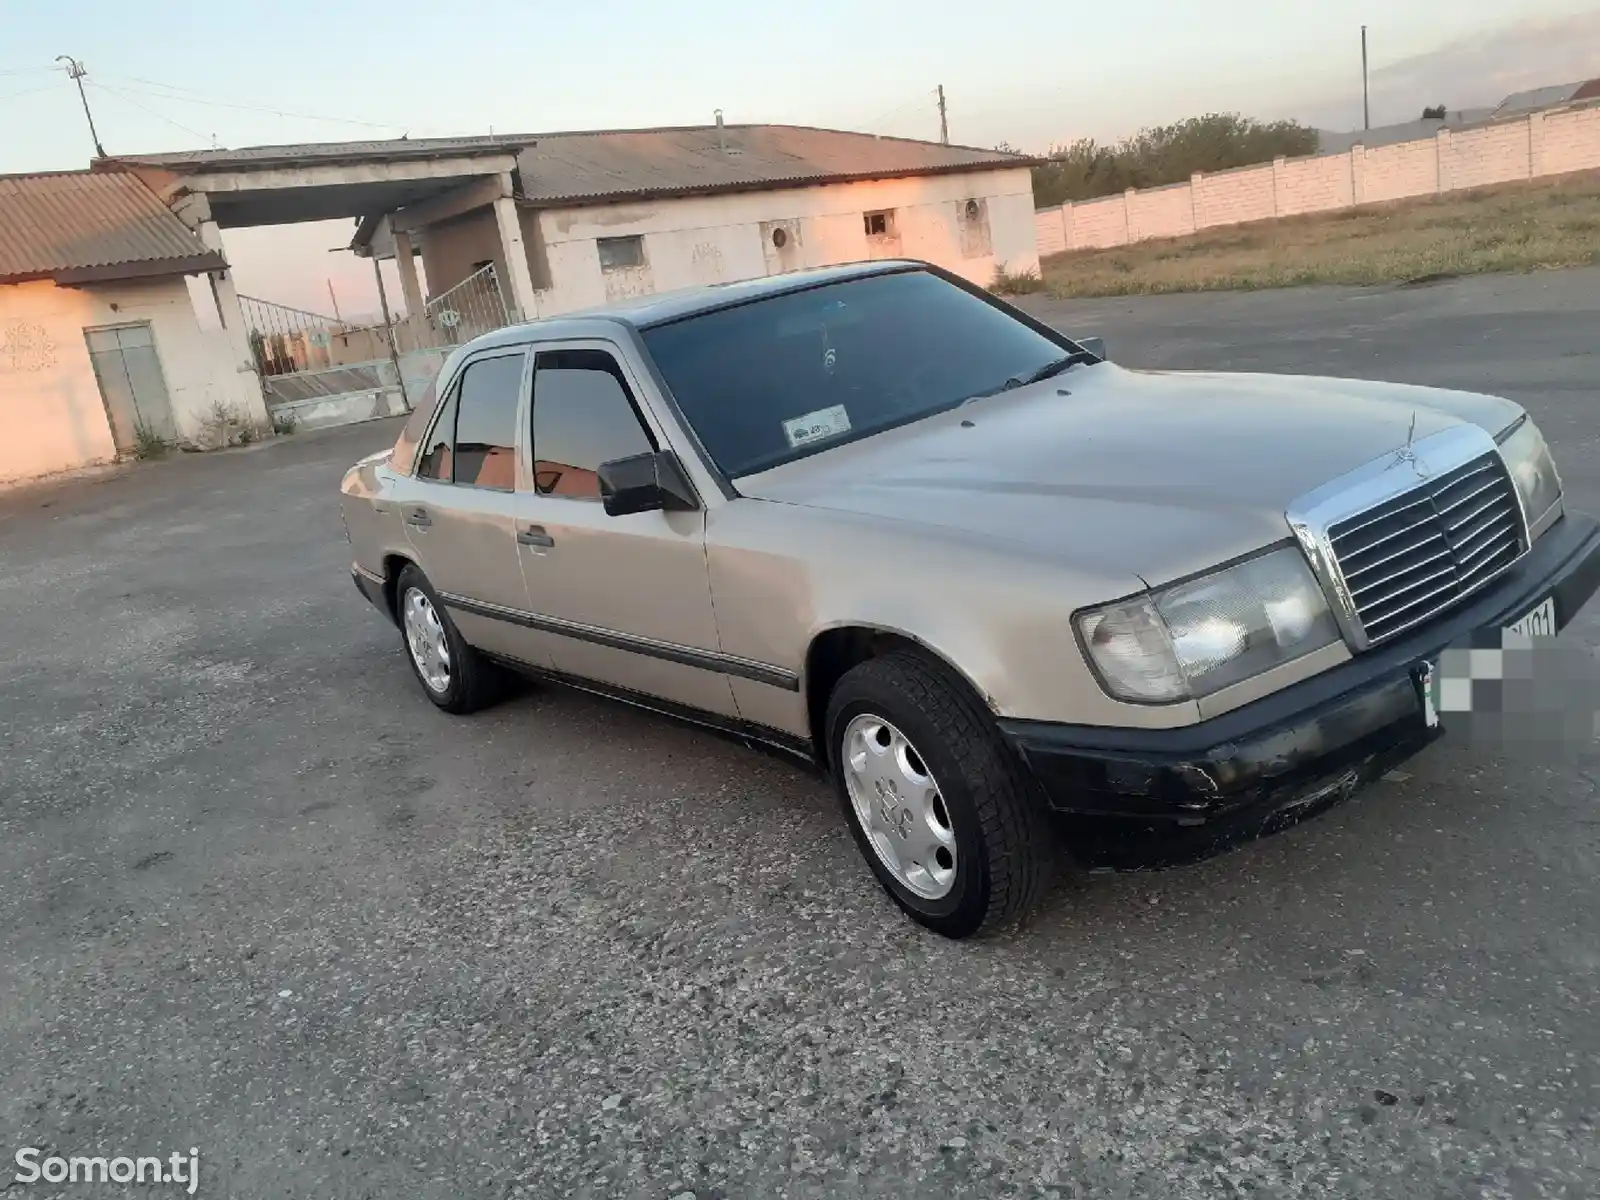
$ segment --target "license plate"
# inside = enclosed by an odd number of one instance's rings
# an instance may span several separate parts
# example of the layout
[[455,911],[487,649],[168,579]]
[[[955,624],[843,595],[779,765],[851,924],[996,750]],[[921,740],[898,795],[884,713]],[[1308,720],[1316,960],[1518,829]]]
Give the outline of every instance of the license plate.
[[1431,729],[1439,727],[1440,719],[1435,696],[1435,669],[1432,663],[1424,662],[1417,666],[1414,676],[1420,695],[1422,705],[1425,727]]
[[1553,597],[1547,597],[1537,606],[1522,617],[1504,627],[1504,632],[1517,634],[1527,637],[1543,637],[1554,636],[1556,632],[1555,611]]

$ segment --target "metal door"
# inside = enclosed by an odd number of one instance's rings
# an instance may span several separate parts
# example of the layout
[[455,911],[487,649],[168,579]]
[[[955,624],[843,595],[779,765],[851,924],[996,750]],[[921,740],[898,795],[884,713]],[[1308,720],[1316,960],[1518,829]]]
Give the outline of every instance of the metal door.
[[153,441],[172,444],[178,437],[167,388],[149,323],[85,330],[91,362],[98,382],[117,450],[127,452]]
[[[721,659],[705,554],[703,512],[649,512],[610,517],[600,502],[593,472],[601,460],[663,445],[661,432],[637,404],[640,390],[617,346],[593,342],[538,348],[533,387],[533,490],[517,493],[516,530],[531,619],[545,631],[544,641],[558,670],[574,676],[723,716],[738,715],[733,693]],[[576,430],[560,450],[541,436],[541,400],[551,403],[553,374],[605,376],[574,384],[564,401],[567,412],[594,414],[608,404],[616,416],[606,437],[595,424]],[[630,419],[639,422],[622,440],[615,435]],[[590,451],[586,460],[574,462],[566,449]],[[562,363],[603,361],[609,366],[566,367]]]
[[[416,475],[396,481],[393,496],[418,563],[443,600],[464,637],[472,645],[548,669],[554,665],[539,643],[539,635],[522,624],[526,599],[515,535],[518,493],[453,482],[457,406],[462,379],[476,367],[511,358],[519,392],[517,428],[527,428],[525,353],[518,351],[474,357],[457,375],[418,454]],[[433,469],[441,478],[424,477]]]

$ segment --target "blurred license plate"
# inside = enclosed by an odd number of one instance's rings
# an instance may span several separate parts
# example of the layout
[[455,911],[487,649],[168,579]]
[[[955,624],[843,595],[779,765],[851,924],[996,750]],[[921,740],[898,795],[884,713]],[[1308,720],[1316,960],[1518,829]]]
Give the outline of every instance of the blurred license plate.
[[1504,627],[1504,632],[1513,633],[1530,637],[1538,636],[1543,637],[1556,635],[1555,614],[1553,597],[1548,597],[1537,606],[1522,617]]
[[1433,663],[1421,662],[1414,670],[1414,679],[1419,692],[1423,713],[1425,728],[1432,729],[1438,727],[1440,720],[1435,695],[1435,669]]

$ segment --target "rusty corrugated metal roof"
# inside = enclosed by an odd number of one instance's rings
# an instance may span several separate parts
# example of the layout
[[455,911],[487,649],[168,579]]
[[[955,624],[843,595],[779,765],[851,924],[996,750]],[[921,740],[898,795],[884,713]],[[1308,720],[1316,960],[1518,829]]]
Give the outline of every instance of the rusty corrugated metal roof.
[[221,254],[209,250],[137,177],[130,173],[84,171],[0,176],[0,283],[49,278],[65,284],[221,269],[227,265]]
[[729,125],[663,129],[544,135],[519,153],[520,198],[532,204],[576,203],[713,191],[741,191],[861,179],[945,173],[1030,165],[1034,160],[1019,154],[828,129],[780,125]]

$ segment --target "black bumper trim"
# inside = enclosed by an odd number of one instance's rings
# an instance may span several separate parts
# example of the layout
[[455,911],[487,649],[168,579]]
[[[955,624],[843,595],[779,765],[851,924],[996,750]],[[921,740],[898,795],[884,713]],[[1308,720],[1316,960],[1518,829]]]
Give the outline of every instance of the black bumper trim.
[[351,569],[352,580],[360,593],[382,612],[392,619],[394,615],[390,610],[382,579],[376,579],[358,566],[353,565]]
[[1379,768],[1405,759],[1440,733],[1426,728],[1416,670],[1448,647],[1480,642],[1553,596],[1558,629],[1566,627],[1600,586],[1600,523],[1586,515],[1569,513],[1550,528],[1516,567],[1472,601],[1411,634],[1360,655],[1328,671],[1210,720],[1174,729],[1117,729],[1004,719],[1000,727],[1041,786],[1053,809],[1074,814],[1171,819],[1197,824],[1249,806],[1296,807],[1368,781]]

